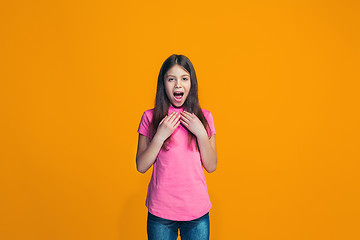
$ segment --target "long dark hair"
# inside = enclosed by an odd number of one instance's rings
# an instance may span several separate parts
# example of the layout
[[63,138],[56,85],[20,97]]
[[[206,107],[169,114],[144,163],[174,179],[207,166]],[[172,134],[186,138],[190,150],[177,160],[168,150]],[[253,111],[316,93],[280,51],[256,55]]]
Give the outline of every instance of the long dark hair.
[[[191,113],[194,113],[200,120],[203,124],[210,138],[210,134],[211,130],[207,121],[201,109],[198,98],[198,88],[197,79],[196,75],[195,70],[191,62],[186,56],[182,55],[173,54],[164,61],[160,70],[158,77],[157,88],[154,111],[153,112],[153,118],[150,124],[150,133],[153,137],[157,130],[159,124],[164,117],[168,114],[168,110],[171,105],[170,101],[166,93],[164,80],[164,76],[170,68],[176,64],[186,69],[190,74],[190,78],[191,84],[190,91],[188,95],[186,100],[183,105],[183,109]],[[190,148],[193,141],[196,140],[196,148],[199,152],[199,146],[195,136],[192,132],[188,130],[188,148]],[[166,139],[162,147],[163,151],[169,151],[168,146],[172,140],[171,136],[167,139]]]

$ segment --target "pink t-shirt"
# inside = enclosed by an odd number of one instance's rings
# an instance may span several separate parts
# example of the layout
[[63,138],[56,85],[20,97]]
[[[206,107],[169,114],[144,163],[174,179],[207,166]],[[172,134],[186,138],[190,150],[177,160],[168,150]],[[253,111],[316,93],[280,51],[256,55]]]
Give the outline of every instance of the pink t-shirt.
[[[208,193],[207,186],[200,154],[195,148],[192,150],[187,147],[188,141],[188,130],[180,123],[171,136],[173,142],[170,143],[168,151],[160,150],[156,159],[153,165],[153,172],[148,187],[148,191],[145,204],[150,213],[159,217],[171,220],[182,221],[189,221],[200,217],[209,212],[212,206]],[[147,132],[153,116],[153,109],[149,109],[144,112],[137,132],[151,139],[151,135]],[[210,111],[202,109],[202,111],[209,124],[211,131],[211,135],[216,133],[214,125],[213,117]],[[183,108],[176,108],[170,105],[168,113],[183,111]]]

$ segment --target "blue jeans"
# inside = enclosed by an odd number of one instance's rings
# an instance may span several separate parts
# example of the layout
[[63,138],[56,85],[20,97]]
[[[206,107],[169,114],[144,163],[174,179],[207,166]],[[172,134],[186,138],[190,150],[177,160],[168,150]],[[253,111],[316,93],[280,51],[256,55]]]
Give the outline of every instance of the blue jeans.
[[148,211],[147,226],[147,230],[148,240],[176,240],[178,236],[178,230],[180,227],[180,232],[181,240],[209,240],[210,231],[209,212],[199,218],[193,220],[187,221],[175,221],[162,218],[156,216],[152,214]]

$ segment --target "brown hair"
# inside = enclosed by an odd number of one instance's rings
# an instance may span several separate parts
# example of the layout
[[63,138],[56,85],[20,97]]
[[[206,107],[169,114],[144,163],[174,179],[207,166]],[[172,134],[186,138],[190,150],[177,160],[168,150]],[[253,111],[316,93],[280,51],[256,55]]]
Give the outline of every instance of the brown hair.
[[[171,105],[168,97],[165,90],[164,76],[170,68],[176,64],[183,67],[185,69],[190,73],[190,77],[191,83],[190,91],[182,107],[185,110],[196,115],[203,124],[207,132],[209,137],[211,136],[211,130],[207,121],[201,109],[198,98],[198,88],[197,79],[196,75],[195,70],[191,62],[186,56],[182,55],[173,54],[164,61],[161,68],[158,76],[156,97],[155,101],[155,105],[152,120],[150,124],[150,132],[151,136],[154,136],[157,130],[159,124],[164,117],[168,114],[168,110]],[[194,134],[188,130],[188,148],[190,148],[192,141],[196,140],[196,148],[198,152],[199,150],[198,143]],[[163,151],[169,151],[168,146],[171,141],[171,136],[167,139],[166,139],[162,147]]]

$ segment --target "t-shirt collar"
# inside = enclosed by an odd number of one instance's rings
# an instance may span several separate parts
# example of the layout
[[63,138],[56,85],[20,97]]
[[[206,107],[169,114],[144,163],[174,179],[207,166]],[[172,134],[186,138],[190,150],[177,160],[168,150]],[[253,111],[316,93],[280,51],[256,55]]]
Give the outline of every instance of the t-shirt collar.
[[183,106],[179,107],[175,107],[170,105],[169,110],[172,112],[182,112],[184,110]]

